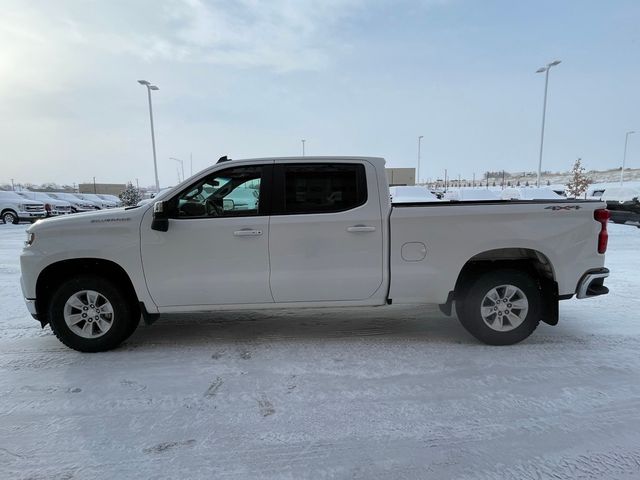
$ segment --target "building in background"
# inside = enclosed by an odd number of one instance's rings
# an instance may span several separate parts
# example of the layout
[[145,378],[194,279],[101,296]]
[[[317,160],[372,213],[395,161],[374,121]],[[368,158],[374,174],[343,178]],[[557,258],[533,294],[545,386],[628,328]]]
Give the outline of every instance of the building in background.
[[388,180],[389,186],[411,186],[415,185],[416,177],[416,168],[385,168]]
[[126,184],[122,184],[86,183],[81,183],[78,187],[78,193],[105,194],[115,195],[117,196],[121,193],[126,189]]

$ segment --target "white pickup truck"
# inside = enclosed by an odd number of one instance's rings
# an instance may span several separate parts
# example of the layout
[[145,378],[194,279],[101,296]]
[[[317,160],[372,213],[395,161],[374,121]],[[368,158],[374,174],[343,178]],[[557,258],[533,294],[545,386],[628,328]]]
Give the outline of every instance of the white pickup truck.
[[513,344],[529,337],[540,321],[557,324],[559,299],[594,297],[609,292],[603,283],[609,272],[604,266],[608,213],[601,201],[533,200],[442,201],[391,205],[383,159],[363,157],[305,157],[227,161],[223,160],[159,196],[152,204],[41,221],[27,229],[27,241],[21,257],[22,287],[29,312],[44,325],[49,324],[62,343],[80,351],[102,351],[116,347],[133,333],[141,317],[150,324],[162,313],[243,309],[338,307],[367,307],[403,304],[438,304],[445,314],[455,311],[465,328],[480,341],[495,345]]

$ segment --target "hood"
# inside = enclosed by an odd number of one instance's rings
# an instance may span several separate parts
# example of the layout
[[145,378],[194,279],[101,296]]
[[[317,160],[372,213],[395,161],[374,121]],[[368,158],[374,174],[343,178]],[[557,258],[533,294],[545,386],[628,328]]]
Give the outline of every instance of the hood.
[[120,207],[112,209],[90,212],[80,213],[49,218],[38,221],[28,228],[26,232],[34,232],[32,233],[72,229],[89,229],[93,230],[97,229],[108,228],[115,226],[122,226],[140,219],[147,209],[144,207]]
[[19,204],[30,205],[43,205],[43,203],[39,201],[31,199],[30,198],[21,196],[14,192],[8,192],[2,191],[0,194],[0,201],[2,201]]

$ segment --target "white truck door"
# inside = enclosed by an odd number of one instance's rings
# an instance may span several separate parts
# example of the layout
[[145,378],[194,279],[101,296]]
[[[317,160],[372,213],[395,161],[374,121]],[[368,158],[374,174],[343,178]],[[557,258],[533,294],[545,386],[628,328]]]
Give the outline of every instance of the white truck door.
[[369,299],[379,288],[383,280],[383,238],[381,213],[375,168],[367,162],[298,163],[284,161],[274,166],[273,207],[269,231],[269,244],[271,271],[270,283],[274,301],[281,302],[353,301]]
[[273,303],[269,285],[269,264],[268,249],[269,217],[260,200],[268,182],[264,179],[271,176],[271,166],[255,165],[231,167],[214,173],[188,187],[167,202],[172,213],[166,233],[152,230],[148,221],[142,224],[142,257],[145,276],[150,294],[159,307],[182,306]]

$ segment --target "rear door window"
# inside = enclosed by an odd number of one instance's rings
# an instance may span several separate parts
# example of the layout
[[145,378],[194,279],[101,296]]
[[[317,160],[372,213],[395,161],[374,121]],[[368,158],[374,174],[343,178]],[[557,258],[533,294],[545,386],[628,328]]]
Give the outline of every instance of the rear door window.
[[366,203],[367,197],[366,179],[364,166],[360,164],[324,164],[281,164],[276,166],[275,187],[276,196],[273,214],[306,214],[333,213],[350,210]]

